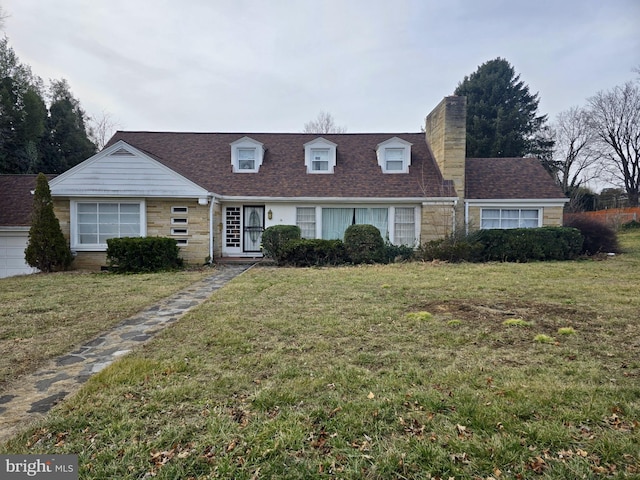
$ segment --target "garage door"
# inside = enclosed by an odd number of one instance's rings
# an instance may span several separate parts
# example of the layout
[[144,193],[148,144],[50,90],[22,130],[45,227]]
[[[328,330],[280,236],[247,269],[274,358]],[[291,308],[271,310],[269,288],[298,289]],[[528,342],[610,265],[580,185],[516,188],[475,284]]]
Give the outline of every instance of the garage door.
[[25,262],[24,253],[28,240],[28,232],[0,232],[0,278],[17,275],[34,273],[37,270],[31,267]]

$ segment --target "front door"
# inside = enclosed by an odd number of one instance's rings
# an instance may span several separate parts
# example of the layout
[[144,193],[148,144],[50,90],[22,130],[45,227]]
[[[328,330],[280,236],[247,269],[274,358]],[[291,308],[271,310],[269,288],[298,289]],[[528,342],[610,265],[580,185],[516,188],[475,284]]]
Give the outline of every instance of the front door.
[[261,252],[261,238],[264,228],[265,206],[244,206],[243,249],[244,252]]

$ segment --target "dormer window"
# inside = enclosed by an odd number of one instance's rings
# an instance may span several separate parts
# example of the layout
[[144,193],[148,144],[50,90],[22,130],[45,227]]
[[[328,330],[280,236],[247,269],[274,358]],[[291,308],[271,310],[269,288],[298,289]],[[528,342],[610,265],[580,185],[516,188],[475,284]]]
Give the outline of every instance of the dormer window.
[[311,149],[312,163],[312,171],[329,171],[329,149]]
[[305,150],[305,164],[307,168],[307,173],[316,173],[320,174],[333,173],[336,162],[336,144],[320,137],[304,144]]
[[231,161],[234,174],[235,173],[254,173],[258,172],[263,160],[265,150],[263,144],[248,137],[244,137],[232,143],[231,144]]
[[256,168],[255,164],[256,150],[255,148],[238,148],[238,170],[255,170]]
[[408,173],[411,160],[411,143],[394,136],[393,138],[381,143],[377,147],[377,153],[378,163],[384,173]]

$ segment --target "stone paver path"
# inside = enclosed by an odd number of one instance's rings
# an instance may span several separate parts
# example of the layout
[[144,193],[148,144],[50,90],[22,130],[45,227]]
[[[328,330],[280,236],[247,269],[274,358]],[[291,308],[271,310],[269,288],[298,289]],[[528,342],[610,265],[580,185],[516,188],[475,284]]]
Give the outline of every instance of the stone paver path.
[[77,390],[91,376],[151,338],[161,330],[173,323],[189,310],[207,300],[212,293],[249,268],[250,264],[217,266],[213,274],[183,290],[153,305],[125,320],[117,326],[69,353],[53,360],[35,373],[19,378],[16,383],[0,396],[0,442],[6,441],[12,436],[46,414],[52,407]]

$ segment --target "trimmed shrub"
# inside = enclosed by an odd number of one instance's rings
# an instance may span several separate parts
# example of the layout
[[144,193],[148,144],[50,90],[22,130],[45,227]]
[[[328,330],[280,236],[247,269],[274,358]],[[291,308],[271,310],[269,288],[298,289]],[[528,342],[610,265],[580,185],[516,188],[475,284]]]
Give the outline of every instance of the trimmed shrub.
[[32,222],[29,232],[28,244],[25,250],[25,260],[32,267],[37,268],[43,272],[50,272],[56,270],[66,270],[72,262],[73,258],[69,247],[60,227],[59,221],[54,213],[53,204],[50,190],[46,176],[40,172],[37,178],[33,201]]
[[586,255],[595,255],[601,253],[620,253],[620,249],[616,233],[613,228],[602,222],[583,215],[574,215],[565,221],[565,226],[575,228],[579,230],[584,240],[581,252]]
[[294,225],[275,225],[265,229],[262,235],[262,248],[264,255],[275,260],[279,265],[282,261],[282,257],[285,246],[290,240],[299,240],[301,237],[301,231],[299,227]]
[[354,264],[367,263],[376,263],[383,262],[385,257],[384,246],[384,241],[378,228],[372,225],[362,224],[350,225],[345,231],[344,240],[344,245],[347,253],[350,259]]
[[282,264],[303,267],[314,266],[337,265],[346,263],[348,259],[344,244],[341,240],[303,239],[288,241],[283,248],[281,259]]
[[421,245],[416,252],[416,257],[424,261],[442,260],[455,263],[466,261],[478,261],[483,246],[475,240],[473,236],[459,237],[448,237],[427,242]]
[[544,227],[540,228],[498,229],[481,230],[475,233],[474,237],[483,246],[478,256],[478,261],[526,262],[531,261],[562,260],[574,259],[582,252],[582,237],[577,229],[560,227]]
[[394,245],[387,241],[384,245],[384,255],[383,255],[385,263],[392,263],[396,262],[409,261],[413,259],[415,254],[415,250],[411,247],[404,245]]
[[120,273],[132,273],[153,272],[177,269],[183,267],[183,261],[179,256],[179,248],[175,239],[159,237],[124,237],[107,239],[107,261],[111,270]]

